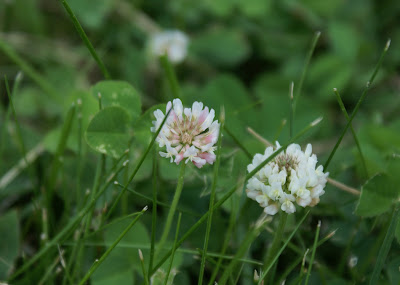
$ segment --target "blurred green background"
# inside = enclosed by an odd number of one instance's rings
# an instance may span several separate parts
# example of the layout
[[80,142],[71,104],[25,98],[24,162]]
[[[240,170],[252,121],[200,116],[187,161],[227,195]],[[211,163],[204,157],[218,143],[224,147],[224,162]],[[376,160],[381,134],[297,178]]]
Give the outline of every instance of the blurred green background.
[[[157,104],[171,100],[172,95],[159,63],[149,55],[148,40],[153,33],[166,29],[178,29],[186,33],[190,39],[188,56],[183,63],[175,66],[185,105],[199,100],[219,112],[221,106],[225,106],[227,127],[252,154],[263,151],[264,146],[246,131],[248,126],[270,141],[278,139],[282,144],[289,139],[289,127],[281,123],[289,118],[289,85],[293,80],[296,91],[314,34],[320,30],[321,35],[312,58],[297,107],[294,125],[295,133],[319,116],[325,117],[319,126],[299,142],[312,144],[321,164],[325,161],[346,123],[332,89],[337,88],[349,113],[353,110],[387,41],[391,38],[391,47],[374,83],[353,123],[366,159],[369,177],[386,169],[388,157],[400,149],[400,1],[338,0],[281,0],[208,0],[200,1],[178,0],[169,1],[71,0],[68,2],[109,71],[112,79],[127,81],[134,86],[141,101],[142,113]],[[18,230],[10,235],[9,240],[19,240],[7,254],[9,263],[15,261],[21,250],[32,252],[37,246],[40,233],[40,217],[29,215],[35,210],[32,202],[33,190],[45,177],[56,147],[66,113],[72,102],[79,98],[83,99],[83,129],[97,110],[97,103],[91,87],[105,78],[80,38],[60,1],[40,0],[2,0],[0,7],[0,178],[22,158],[14,120],[5,125],[9,103],[5,87],[4,74],[12,87],[19,71],[29,65],[33,72],[26,72],[13,100],[27,152],[39,145],[43,148],[33,166],[35,184],[26,170],[0,190],[0,233],[3,229],[2,223]],[[368,222],[360,226],[358,218],[353,215],[357,199],[328,185],[320,206],[312,210],[315,215],[325,219],[324,234],[336,228],[342,228],[320,257],[328,263],[334,251],[345,250],[349,237],[353,237],[355,254],[360,254],[374,243],[374,239],[362,239],[369,233]],[[349,131],[330,166],[331,177],[358,189],[368,178],[363,171],[359,155]],[[219,190],[221,194],[232,185],[232,179],[243,175],[249,161],[229,136],[225,135]],[[181,206],[202,213],[207,209],[208,198],[212,167],[198,172],[192,169]],[[56,219],[63,221],[64,200],[76,180],[77,129],[74,125],[64,158],[58,190],[60,212]],[[132,161],[140,155],[149,141],[150,112],[146,120],[131,126],[135,150]],[[169,167],[167,161],[161,160],[160,175],[165,184],[164,200],[171,198],[178,167]],[[85,142],[84,152],[88,154],[82,176],[82,188],[91,187],[96,163],[95,156]],[[151,196],[151,156],[138,174],[136,190]],[[121,211],[125,213],[144,206],[145,201],[131,197]],[[255,204],[241,223],[246,225],[260,213]],[[355,277],[348,272],[328,279],[342,283]],[[391,284],[400,278],[393,265],[388,274]],[[215,251],[224,234],[217,234],[210,246]],[[190,280],[190,271],[182,270],[180,285]],[[202,238],[193,238],[191,247],[201,247]],[[226,222],[224,215],[218,214],[215,227]],[[187,219],[182,227],[187,229],[194,219]],[[361,229],[354,239],[352,229],[357,226]],[[399,263],[391,255],[388,262]],[[243,235],[239,226],[238,239]]]

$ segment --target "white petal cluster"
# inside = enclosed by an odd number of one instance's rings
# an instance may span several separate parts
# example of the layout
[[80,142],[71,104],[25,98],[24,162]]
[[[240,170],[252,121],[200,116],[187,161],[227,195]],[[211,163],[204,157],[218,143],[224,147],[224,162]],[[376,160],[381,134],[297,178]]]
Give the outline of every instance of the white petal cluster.
[[[173,108],[170,113],[159,134],[156,140],[161,148],[165,146],[167,152],[158,152],[163,157],[169,158],[171,163],[174,162],[178,164],[183,160],[187,163],[190,161],[199,168],[205,165],[206,163],[213,164],[216,158],[215,152],[215,145],[218,139],[220,125],[216,119],[214,122],[215,111],[206,107],[203,108],[203,103],[199,102],[194,102],[191,108],[184,108],[180,99],[174,99],[173,102],[167,102],[166,115],[171,108]],[[153,113],[156,119],[153,123],[152,132],[156,132],[164,119],[165,115],[162,111],[158,109]]]
[[150,40],[150,53],[158,57],[166,54],[170,62],[177,64],[178,63],[182,62],[185,58],[187,54],[189,39],[184,33],[178,30],[167,30],[162,32],[154,34]]
[[[317,167],[317,158],[315,154],[312,154],[312,147],[309,143],[303,152],[298,144],[291,144],[256,173],[248,182],[246,191],[248,197],[256,201],[264,208],[264,212],[269,215],[275,215],[280,209],[288,214],[296,212],[295,203],[301,207],[314,206],[320,201],[320,196],[324,194],[324,188],[326,184],[329,173],[324,173],[322,164]],[[265,153],[255,155],[252,162],[247,168],[248,172],[252,171],[280,147],[279,143],[276,141],[276,147],[270,147],[266,148]]]

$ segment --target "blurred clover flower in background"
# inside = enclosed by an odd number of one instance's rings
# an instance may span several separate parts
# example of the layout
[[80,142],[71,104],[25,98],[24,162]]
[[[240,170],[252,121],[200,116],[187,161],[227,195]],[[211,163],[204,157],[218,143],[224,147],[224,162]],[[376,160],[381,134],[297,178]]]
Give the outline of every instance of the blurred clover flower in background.
[[[171,163],[174,162],[178,164],[185,159],[185,163],[191,162],[200,169],[205,163],[213,164],[216,158],[215,152],[215,145],[218,139],[220,125],[217,120],[213,121],[215,116],[215,111],[205,106],[203,110],[203,103],[199,102],[194,102],[191,108],[184,108],[180,99],[174,99],[173,103],[167,102],[166,113],[173,107],[156,140],[160,147],[166,147],[166,152],[159,152],[162,157],[170,158]],[[156,119],[153,123],[152,132],[156,132],[163,120],[165,116],[161,110],[157,109],[154,113]]]
[[[287,149],[279,154],[272,160],[257,172],[248,182],[246,191],[248,197],[256,201],[264,208],[264,212],[269,215],[275,215],[280,209],[288,214],[296,212],[295,202],[302,207],[311,206],[315,206],[320,201],[319,197],[325,193],[324,188],[326,184],[329,173],[324,173],[322,164],[317,167],[317,158],[315,154],[312,154],[312,147],[309,143],[303,153],[299,144],[290,144]],[[275,147],[267,147],[264,154],[256,154],[251,163],[247,168],[248,172],[252,171],[263,161],[281,147],[277,141]]]
[[186,34],[178,30],[167,30],[155,34],[151,36],[149,45],[151,54],[158,57],[166,54],[170,62],[176,64],[182,62],[186,58],[189,41],[189,39]]

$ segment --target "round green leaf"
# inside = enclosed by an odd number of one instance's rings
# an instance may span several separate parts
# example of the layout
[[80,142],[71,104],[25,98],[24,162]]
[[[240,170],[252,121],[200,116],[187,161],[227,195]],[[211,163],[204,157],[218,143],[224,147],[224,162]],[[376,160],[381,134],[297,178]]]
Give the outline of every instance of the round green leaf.
[[116,158],[120,157],[128,147],[129,137],[128,131],[129,117],[124,108],[114,106],[105,108],[98,112],[89,124],[85,134],[86,141],[95,151],[112,156]]
[[102,81],[93,86],[91,90],[92,94],[97,97],[99,93],[101,96],[102,105],[106,107],[109,106],[118,106],[124,108],[128,113],[132,120],[134,121],[140,116],[141,110],[141,102],[140,97],[138,93],[133,87],[130,83],[122,81],[116,81],[108,80],[106,81]]

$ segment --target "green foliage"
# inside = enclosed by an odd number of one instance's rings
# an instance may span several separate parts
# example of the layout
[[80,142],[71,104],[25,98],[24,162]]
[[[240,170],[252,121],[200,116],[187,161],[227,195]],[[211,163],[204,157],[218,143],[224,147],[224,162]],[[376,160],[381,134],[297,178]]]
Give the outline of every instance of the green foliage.
[[356,213],[358,215],[366,217],[370,217],[382,214],[388,211],[399,196],[399,190],[397,186],[391,178],[385,174],[378,174],[372,178],[364,185],[363,185],[359,202],[357,206]]
[[133,122],[140,116],[141,112],[141,103],[139,95],[137,91],[128,82],[120,81],[102,81],[99,82],[91,88],[91,93],[95,96],[101,95],[101,101],[104,106],[118,106],[125,109],[128,113],[130,117]]
[[0,234],[1,238],[0,249],[0,255],[1,259],[0,266],[0,280],[6,280],[12,271],[14,267],[14,263],[19,254],[20,250],[20,240],[21,236],[17,213],[14,209],[0,216]]
[[85,133],[85,137],[87,142],[95,151],[109,155],[115,158],[119,158],[125,151],[128,147],[129,139],[130,137],[128,131],[129,119],[129,115],[123,108],[115,106],[107,107],[99,111],[91,121]]
[[[175,189],[180,166],[158,155],[158,143],[144,156],[155,133],[150,132],[156,108],[165,112],[166,102],[172,99],[169,83],[159,63],[149,55],[149,40],[153,34],[164,29],[180,29],[189,36],[188,56],[182,63],[173,66],[180,86],[180,95],[186,108],[196,100],[215,110],[217,119],[224,106],[227,131],[222,133],[222,145],[216,192],[216,204],[230,192],[230,197],[213,212],[207,257],[196,250],[203,247],[206,230],[204,224],[185,236],[207,210],[213,181],[212,165],[198,169],[188,164],[181,198],[176,208],[183,213],[179,239],[186,237],[175,253],[173,268],[177,273],[172,283],[179,285],[197,284],[201,259],[205,260],[204,277],[206,282],[216,268],[215,281],[219,282],[224,269],[233,268],[230,283],[252,284],[254,269],[258,270],[275,235],[277,223],[275,217],[245,253],[241,242],[263,210],[247,198],[242,179],[253,154],[264,152],[265,144],[249,133],[248,126],[270,142],[277,140],[282,144],[289,141],[290,98],[288,94],[291,81],[297,90],[313,34],[321,31],[303,86],[292,125],[295,134],[317,117],[324,116],[322,123],[297,141],[303,146],[311,142],[320,164],[324,164],[347,122],[337,103],[332,88],[336,87],[350,116],[389,36],[393,43],[352,124],[366,162],[367,175],[352,137],[347,133],[329,165],[330,177],[362,192],[358,197],[328,184],[319,204],[313,208],[279,258],[279,266],[269,269],[276,275],[271,284],[282,278],[288,284],[297,284],[303,268],[310,268],[310,252],[305,258],[305,265],[301,265],[306,249],[313,247],[315,221],[322,220],[320,241],[337,228],[335,235],[316,247],[315,262],[308,284],[368,284],[373,272],[379,284],[399,284],[400,221],[388,233],[390,212],[399,202],[400,168],[400,101],[397,82],[400,57],[399,1],[230,0],[80,1],[17,0],[0,2],[0,186],[0,201],[0,279],[10,284],[76,284],[85,274],[96,258],[101,257],[128,224],[118,219],[151,204],[152,189],[158,189],[155,234],[157,247]],[[90,284],[143,284],[143,275],[137,249],[143,250],[146,269],[149,262],[151,214],[146,213],[92,275]],[[16,117],[7,115],[9,101],[3,87],[3,74],[7,75],[11,87],[16,74],[21,70],[24,75],[19,87],[12,91]],[[282,242],[287,240],[304,211],[289,216]],[[128,187],[141,195],[126,192],[119,197],[123,188],[110,186],[114,180],[125,186],[136,165],[141,165]],[[165,247],[154,259],[155,266],[173,246],[174,219]],[[60,136],[73,103],[76,111],[66,141]],[[54,173],[54,197],[45,213],[48,179]],[[168,257],[158,274],[163,285],[169,262]],[[21,141],[25,146],[30,166],[26,167],[20,149]],[[157,162],[154,186],[151,178],[154,158]],[[49,246],[41,239],[49,226]],[[93,218],[87,225],[85,211],[93,212]],[[98,191],[105,193],[92,201],[91,196]],[[358,263],[350,267],[349,259],[358,257]],[[60,267],[60,251],[67,265]],[[113,167],[126,149],[131,150]],[[98,153],[105,154],[104,164],[98,158]],[[112,212],[109,207],[120,198]],[[60,142],[67,145],[57,152]],[[17,122],[21,130],[21,138],[17,133]]]

